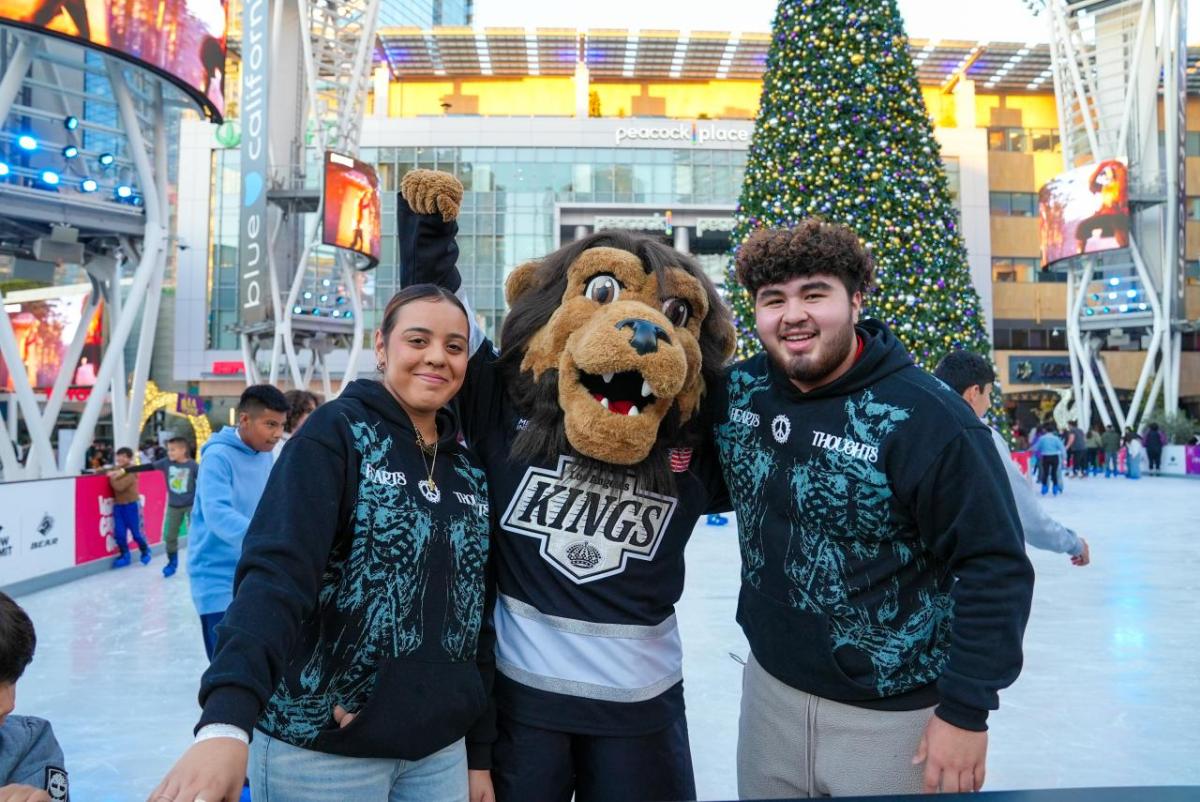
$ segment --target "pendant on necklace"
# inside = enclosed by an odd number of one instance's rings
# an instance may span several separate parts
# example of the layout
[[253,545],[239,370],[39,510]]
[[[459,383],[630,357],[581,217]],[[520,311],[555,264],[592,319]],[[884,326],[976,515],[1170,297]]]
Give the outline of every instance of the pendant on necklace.
[[427,500],[431,503],[439,503],[441,498],[440,490],[434,481],[430,480],[422,480],[418,482],[418,488]]

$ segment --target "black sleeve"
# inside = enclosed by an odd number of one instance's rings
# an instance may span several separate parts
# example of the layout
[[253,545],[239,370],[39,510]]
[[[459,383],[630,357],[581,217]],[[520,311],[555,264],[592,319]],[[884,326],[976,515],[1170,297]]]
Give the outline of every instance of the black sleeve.
[[423,283],[433,283],[457,293],[461,284],[461,277],[457,267],[458,249],[456,238],[458,227],[456,221],[444,222],[440,214],[420,215],[411,208],[401,193],[397,193],[397,228],[400,277],[400,287]]
[[952,591],[953,605],[949,657],[938,683],[941,700],[936,712],[940,718],[963,729],[985,731],[988,711],[999,708],[998,692],[1016,680],[1022,666],[1022,640],[1030,609],[1034,576],[1026,553],[1016,505],[988,429],[981,427],[963,430],[936,456],[915,487],[916,520],[921,537],[929,549],[949,567],[956,580]]
[[715,445],[706,441],[698,451],[697,458],[697,463],[694,467],[698,476],[704,484],[707,496],[706,514],[728,513],[732,511],[732,503],[719,461]]
[[456,410],[469,446],[477,449],[482,441],[498,430],[502,420],[503,386],[496,362],[498,355],[490,340],[485,338],[480,346],[470,359],[464,383],[455,400]]
[[315,611],[323,573],[343,514],[343,492],[347,485],[345,451],[301,433],[293,438],[276,463],[248,529],[235,575],[235,597],[218,629],[218,641],[213,661],[202,677],[199,699],[203,712],[197,728],[213,723],[232,724],[250,733],[280,679],[283,666],[297,637],[301,622]]
[[[472,770],[490,770],[492,766],[492,750],[497,737],[497,717],[494,691],[496,634],[493,619],[497,593],[495,573],[494,543],[489,551],[486,573],[486,591],[485,602],[477,645],[476,660],[488,701],[486,711],[467,733],[466,740],[468,759],[468,768]],[[493,523],[492,532],[498,531]]]

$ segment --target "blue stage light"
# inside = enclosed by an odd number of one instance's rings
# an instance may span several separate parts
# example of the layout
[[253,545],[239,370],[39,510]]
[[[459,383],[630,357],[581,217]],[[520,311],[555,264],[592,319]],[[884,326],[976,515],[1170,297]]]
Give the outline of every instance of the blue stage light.
[[62,150],[63,157],[67,159],[74,159],[79,155],[79,151],[77,147],[73,145],[68,145]]
[[73,131],[77,129],[79,125],[79,119],[74,116],[67,116],[64,120],[64,127],[69,131]]
[[18,137],[17,143],[20,148],[27,151],[33,151],[37,149],[38,143],[34,137],[26,134]]
[[336,318],[340,317],[341,313],[339,312],[341,311],[336,309],[331,312],[331,317]]
[[298,315],[303,314],[303,309],[300,305],[293,306],[293,314]]
[[52,186],[57,186],[60,182],[60,177],[57,172],[50,170],[46,170],[41,173],[41,180],[46,184]]
[[97,191],[99,187],[98,182],[90,178],[86,178],[80,182],[80,191],[87,193],[92,193]]
[[1119,285],[1120,281],[1120,279],[1116,277],[1114,277],[1109,280],[1110,285],[1115,286]]
[[3,177],[9,175],[10,171],[9,167],[5,162],[0,162],[0,177]]
[[103,153],[98,157],[98,161],[101,166],[110,166],[115,162],[115,157],[110,153]]
[[1137,295],[1137,291],[1133,289],[1131,289],[1126,292],[1127,297],[1130,298],[1135,298]]
[[115,193],[117,197],[123,200],[129,199],[133,193],[132,188],[127,185],[116,186]]

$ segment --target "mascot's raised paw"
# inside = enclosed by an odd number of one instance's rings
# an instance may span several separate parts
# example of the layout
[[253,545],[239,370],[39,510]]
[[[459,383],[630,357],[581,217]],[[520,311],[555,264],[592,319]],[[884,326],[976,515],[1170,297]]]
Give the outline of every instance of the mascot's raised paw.
[[424,169],[417,169],[407,173],[401,183],[401,195],[418,214],[441,214],[443,221],[449,222],[457,218],[464,193],[463,185],[457,178],[446,172]]

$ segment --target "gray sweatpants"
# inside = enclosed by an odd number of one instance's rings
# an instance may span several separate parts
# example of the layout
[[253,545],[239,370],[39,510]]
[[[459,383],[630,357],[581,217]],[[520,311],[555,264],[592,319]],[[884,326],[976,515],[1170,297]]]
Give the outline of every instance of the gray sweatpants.
[[846,796],[920,793],[924,767],[911,762],[934,708],[899,712],[870,710],[827,700],[788,686],[765,671],[751,653],[744,670],[737,761],[739,797],[745,799]]

